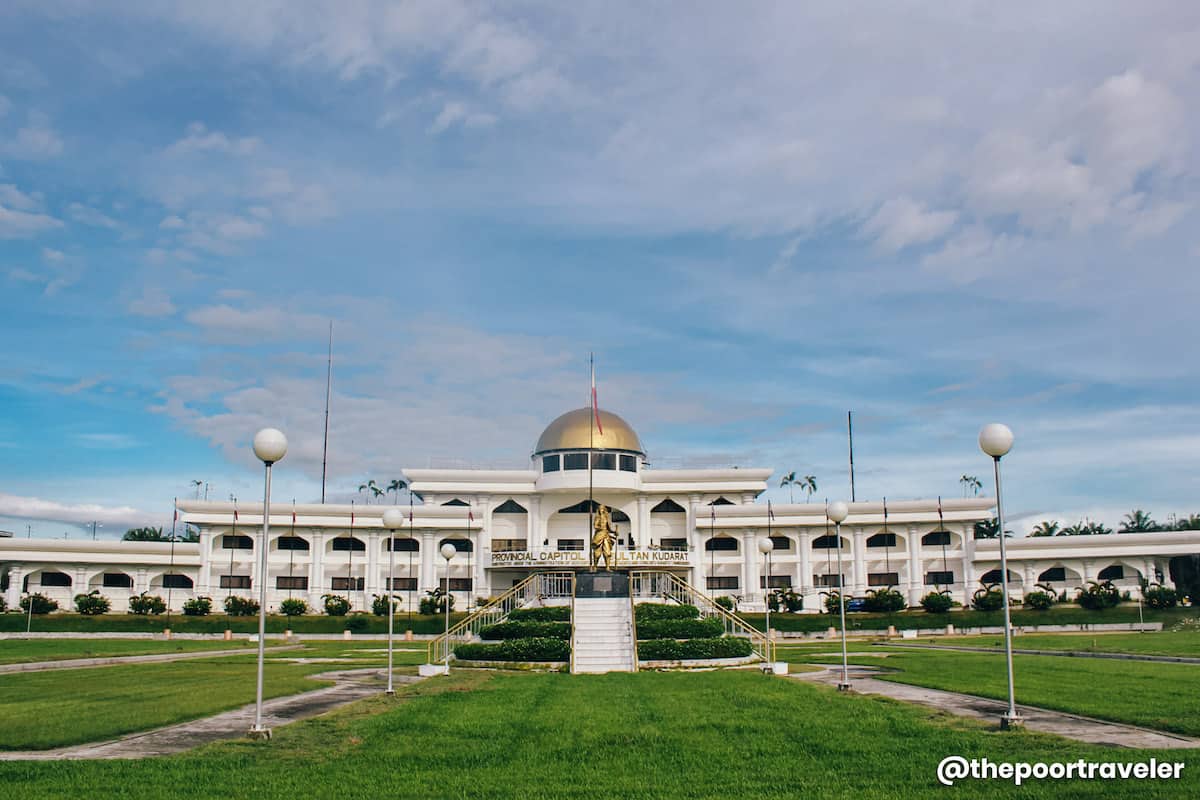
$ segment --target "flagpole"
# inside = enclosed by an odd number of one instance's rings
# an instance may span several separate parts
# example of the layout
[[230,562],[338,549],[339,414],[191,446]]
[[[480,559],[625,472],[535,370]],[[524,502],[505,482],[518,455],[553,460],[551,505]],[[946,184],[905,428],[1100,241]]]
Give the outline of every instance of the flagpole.
[[589,561],[594,569],[595,561],[594,545],[592,538],[594,527],[593,471],[594,427],[596,412],[595,378],[594,367],[594,354],[589,352],[589,360],[591,379],[591,394],[590,398],[591,412],[589,416],[589,442],[588,465],[589,501],[589,526],[586,539],[589,543]]
[[[176,525],[178,517],[177,501],[177,497],[173,499],[173,514],[170,555],[170,565],[168,575],[173,575],[175,543],[176,537]],[[166,629],[170,629],[172,594],[173,586],[168,586]]]
[[851,502],[856,502],[854,472],[853,447],[852,420],[852,412],[848,411],[847,416],[849,455],[849,472],[851,495]]
[[327,455],[331,393],[332,351],[332,332],[333,324],[331,319],[329,325],[329,336],[327,368],[327,386],[325,410],[324,430],[322,464],[321,503],[325,505],[326,494]]
[[406,581],[408,588],[408,633],[412,633],[412,614],[413,586],[415,582],[413,576],[413,551],[411,542],[414,540],[414,522],[412,489],[410,484],[409,488],[410,496],[410,508],[409,515],[410,529],[409,538],[410,542],[409,549],[408,569],[406,577]]
[[355,519],[354,508],[354,500],[351,500],[351,508],[348,549],[349,554],[348,559],[348,571],[346,595],[346,600],[352,612],[351,592],[354,583],[353,570],[354,535],[354,523]]

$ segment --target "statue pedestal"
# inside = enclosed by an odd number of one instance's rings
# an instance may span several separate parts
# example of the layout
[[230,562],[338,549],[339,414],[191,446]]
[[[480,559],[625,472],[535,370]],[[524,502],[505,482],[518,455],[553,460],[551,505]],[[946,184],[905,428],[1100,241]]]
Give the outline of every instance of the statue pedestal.
[[575,597],[580,598],[621,598],[630,596],[629,577],[628,572],[611,571],[576,571],[576,586]]

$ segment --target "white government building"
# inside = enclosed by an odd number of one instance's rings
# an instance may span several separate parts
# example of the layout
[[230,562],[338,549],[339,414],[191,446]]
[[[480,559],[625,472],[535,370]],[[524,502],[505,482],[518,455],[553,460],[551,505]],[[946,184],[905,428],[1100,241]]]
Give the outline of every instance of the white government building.
[[[914,605],[929,591],[948,588],[964,604],[983,583],[999,580],[999,541],[973,539],[974,523],[994,516],[991,498],[889,501],[885,520],[882,502],[854,502],[842,527],[842,568],[839,580],[837,543],[823,503],[773,504],[774,519],[757,499],[767,489],[771,468],[651,469],[635,430],[615,413],[599,412],[603,433],[592,430],[590,407],[561,415],[544,429],[526,470],[410,469],[404,472],[421,504],[401,507],[409,521],[390,538],[380,520],[386,505],[305,504],[272,506],[268,555],[268,605],[273,608],[289,596],[304,599],[317,611],[325,594],[347,594],[356,610],[369,609],[372,596],[386,593],[390,547],[394,547],[393,591],[407,604],[446,582],[447,563],[438,550],[448,540],[459,550],[449,563],[449,586],[461,610],[478,598],[499,595],[534,571],[559,572],[588,568],[589,480],[595,502],[611,507],[618,532],[617,567],[670,571],[712,596],[737,596],[744,611],[763,608],[765,588],[790,587],[805,596],[805,611],[819,610],[821,589],[842,583],[856,597],[875,587],[894,586]],[[99,588],[118,613],[126,610],[128,597],[145,591],[170,597],[175,610],[190,596],[210,596],[217,607],[226,595],[259,596],[258,550],[262,527],[262,505],[185,500],[179,504],[183,520],[200,530],[199,543],[92,541],[0,538],[0,576],[10,608],[25,590],[44,593],[70,609],[73,595]],[[1040,582],[1068,592],[1090,580],[1108,580],[1137,596],[1140,577],[1171,585],[1170,559],[1200,553],[1200,532],[1155,533],[1015,539],[1008,542],[1011,590],[1017,598]],[[770,534],[773,540],[769,575],[757,542]]]

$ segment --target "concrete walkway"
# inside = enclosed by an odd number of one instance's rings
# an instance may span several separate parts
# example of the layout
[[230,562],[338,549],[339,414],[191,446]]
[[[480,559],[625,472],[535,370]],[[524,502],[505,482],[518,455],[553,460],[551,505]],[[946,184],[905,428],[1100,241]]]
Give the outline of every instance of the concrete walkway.
[[[1062,657],[1090,658],[1137,661],[1200,664],[1200,657],[1192,657],[1113,652],[1052,650],[1014,648],[1013,653],[1020,655],[1055,656]],[[918,644],[912,643],[889,642],[875,644],[880,647],[989,653],[994,654],[1004,654],[1003,648],[971,646],[965,645]]]
[[[1018,704],[1018,711],[1025,719],[1025,727],[1034,731],[1053,734],[1089,743],[1141,749],[1200,748],[1200,740],[1178,735],[1056,711]],[[999,728],[999,718],[1007,709],[1007,703],[975,696],[881,680],[874,677],[882,672],[874,667],[853,666],[848,669],[853,691],[857,693],[876,694],[902,701],[929,706],[956,715],[994,722]],[[823,667],[820,671],[794,674],[791,678],[837,686],[841,677],[841,666],[813,665]]]
[[[201,719],[126,736],[116,740],[41,751],[0,752],[0,761],[27,760],[133,759],[179,753],[211,742],[245,737],[254,720],[255,704],[250,704],[241,708]],[[327,672],[310,676],[316,680],[334,680],[335,686],[301,694],[264,701],[263,725],[271,729],[321,714],[359,699],[382,692],[386,682],[386,671],[377,668]],[[398,675],[393,678],[396,685],[411,684],[423,679],[417,676]]]
[[[71,659],[19,663],[0,665],[0,674],[17,673],[63,669],[87,668],[128,664],[164,662],[210,657],[219,657],[235,655],[257,655],[257,649],[240,648],[235,650],[190,651],[185,652]],[[278,646],[265,648],[265,653],[275,653],[304,648],[302,644]]]

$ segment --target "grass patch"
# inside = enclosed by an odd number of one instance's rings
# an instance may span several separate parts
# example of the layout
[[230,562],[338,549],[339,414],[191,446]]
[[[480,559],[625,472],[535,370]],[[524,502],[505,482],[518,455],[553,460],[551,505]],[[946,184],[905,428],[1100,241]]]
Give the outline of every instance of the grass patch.
[[[277,730],[272,743],[228,742],[176,757],[123,761],[0,764],[0,780],[13,797],[86,796],[133,798],[258,797],[520,798],[524,800],[619,798],[826,798],[945,797],[952,791],[935,783],[935,765],[948,754],[1003,761],[1060,761],[1113,758],[1113,750],[1026,732],[995,734],[975,723],[941,717],[936,712],[874,698],[849,696],[799,682],[740,672],[586,675],[460,673],[402,689],[397,698],[372,698],[330,715]],[[1017,790],[1001,781],[966,782],[958,788],[973,797],[1119,797],[1135,788],[1126,782],[1032,781]],[[1200,771],[1184,770],[1179,782],[1138,782],[1135,789],[1142,799],[1200,795]],[[1141,752],[1120,755],[1120,760],[1185,759],[1186,753]]]
[[155,640],[83,639],[0,639],[0,664],[26,663],[84,658],[92,658],[196,652],[219,650],[252,649],[256,647],[245,640],[225,641],[185,640],[160,641]]
[[[1200,632],[1190,631],[1162,631],[1164,632],[1097,634],[1082,633],[1076,634],[1028,634],[1014,636],[1014,648],[1064,651],[1174,656],[1200,658]],[[925,643],[987,647],[1003,649],[1003,636],[989,635],[988,636],[954,637],[920,640]]]
[[[971,610],[957,610],[942,614],[932,614],[919,610],[887,614],[858,612],[847,613],[847,630],[886,630],[890,624],[898,629],[944,628],[948,623],[960,627],[1003,626],[1003,611],[983,612]],[[1137,623],[1139,618],[1136,604],[1098,611],[1091,611],[1072,604],[1061,604],[1044,611],[1019,608],[1011,609],[1012,623],[1016,626],[1086,624]],[[771,627],[779,631],[820,632],[839,625],[837,615],[772,613]],[[1182,620],[1196,618],[1196,608],[1176,608],[1162,610],[1144,609],[1144,622],[1161,622],[1166,629]],[[742,618],[760,630],[765,630],[765,614],[741,614]]]
[[[166,617],[124,614],[109,614],[86,616],[74,613],[57,613],[48,615],[33,615],[32,630],[36,632],[146,632],[161,633],[166,624]],[[266,632],[278,635],[289,629],[298,634],[311,633],[342,633],[349,619],[363,619],[365,627],[357,632],[383,634],[387,632],[387,617],[360,614],[347,617],[333,617],[325,615],[307,615],[289,618],[281,615],[267,615]],[[170,623],[172,631],[178,633],[220,633],[227,629],[240,633],[258,633],[258,616],[230,617],[221,612],[202,617],[190,617],[173,614]],[[441,634],[446,624],[445,615],[413,615],[410,623],[409,618],[402,614],[394,618],[394,629],[402,634],[407,628],[422,634]],[[26,632],[27,616],[19,613],[0,613],[0,632]],[[464,618],[465,614],[451,612],[451,625]]]

